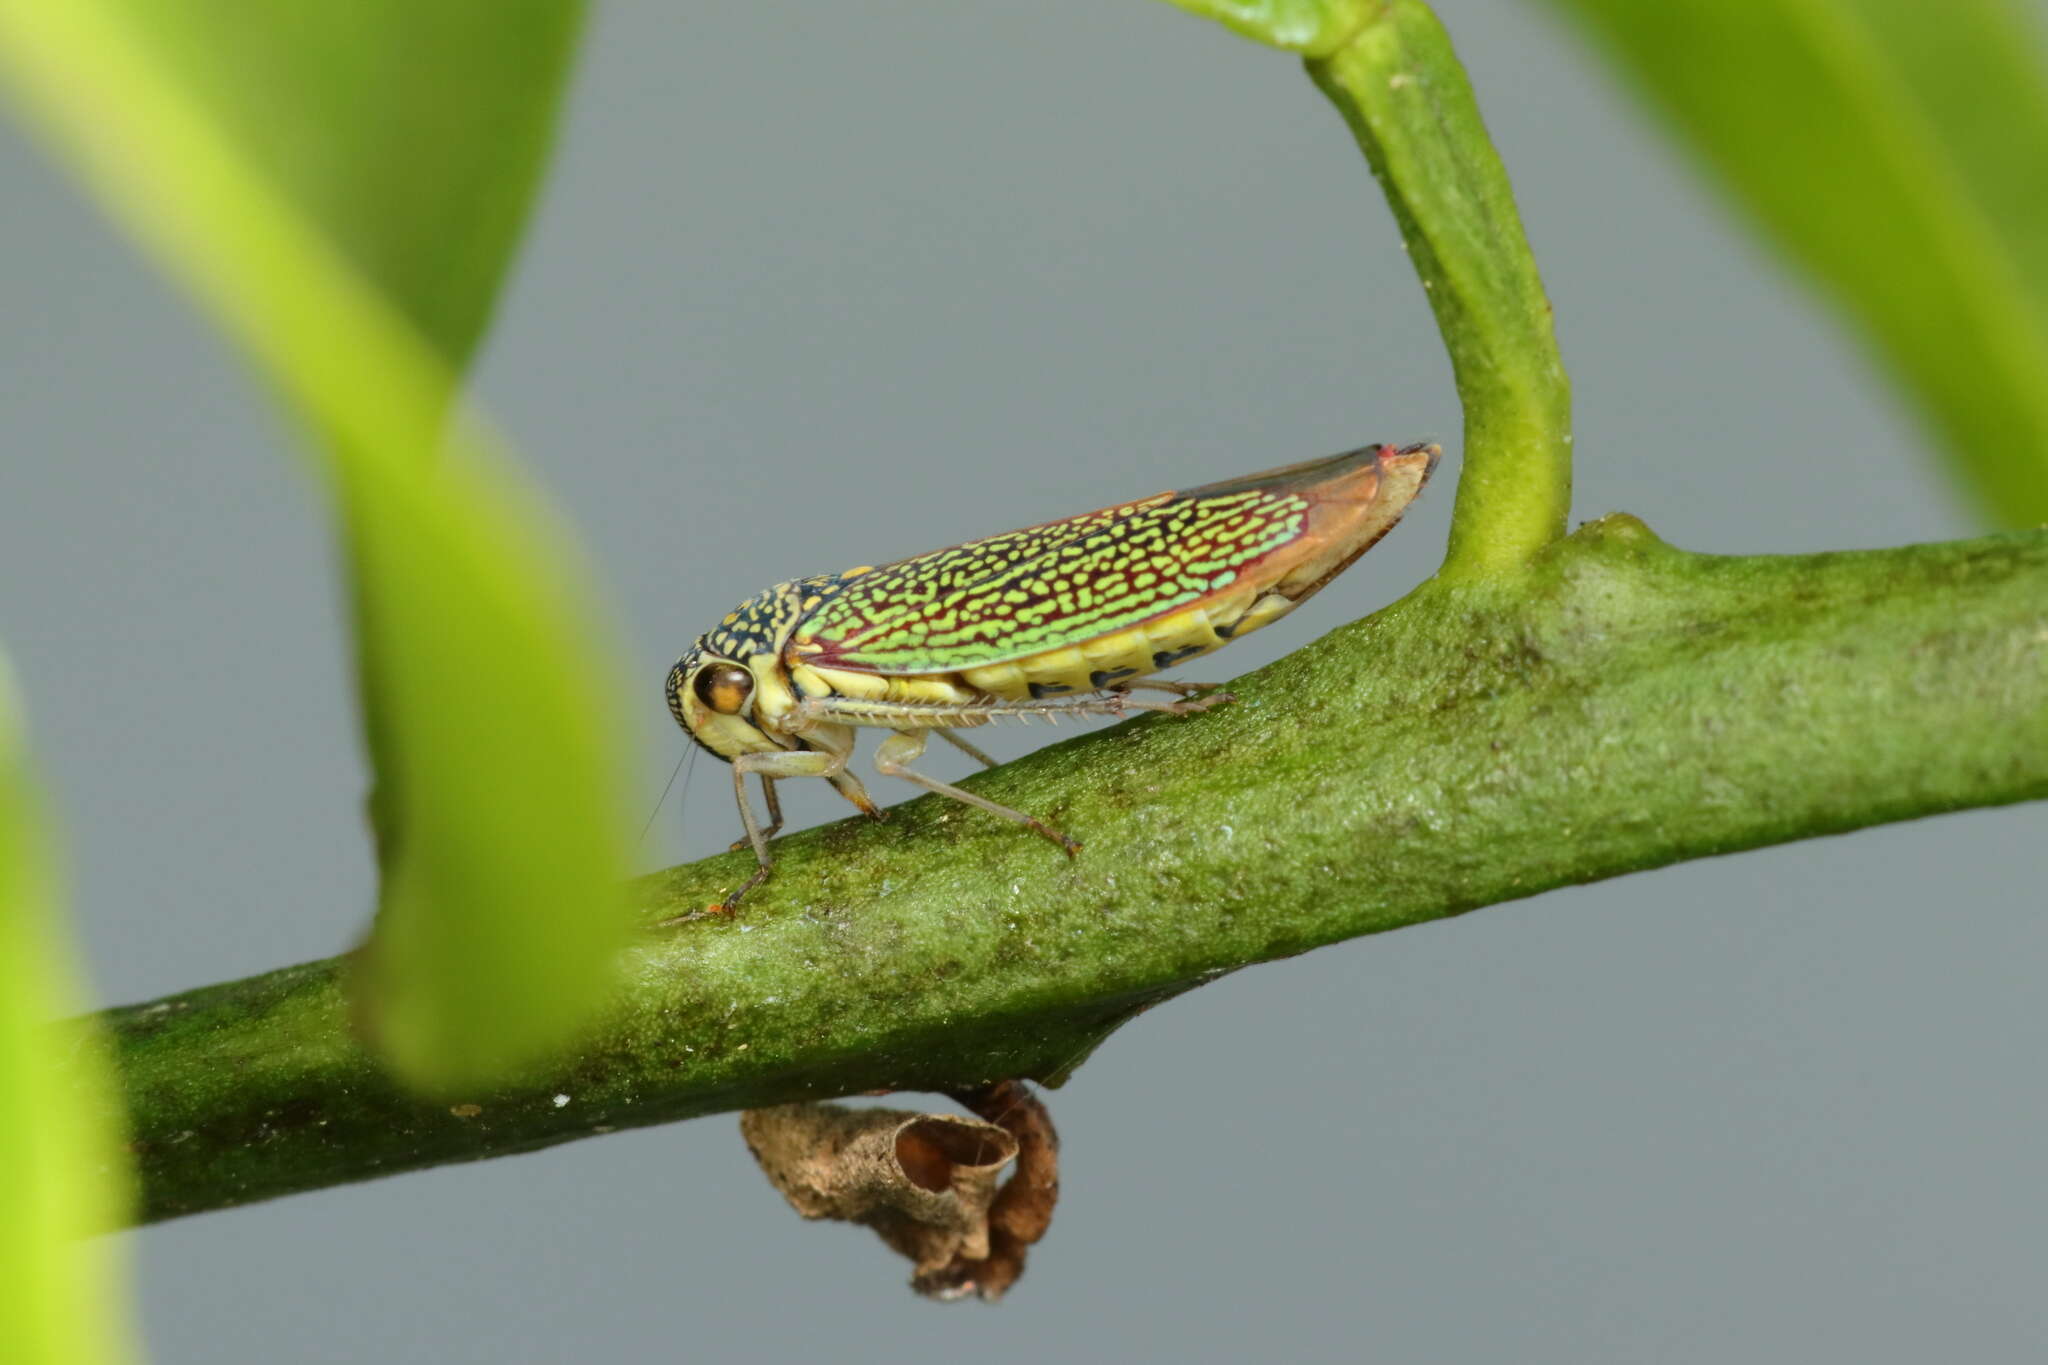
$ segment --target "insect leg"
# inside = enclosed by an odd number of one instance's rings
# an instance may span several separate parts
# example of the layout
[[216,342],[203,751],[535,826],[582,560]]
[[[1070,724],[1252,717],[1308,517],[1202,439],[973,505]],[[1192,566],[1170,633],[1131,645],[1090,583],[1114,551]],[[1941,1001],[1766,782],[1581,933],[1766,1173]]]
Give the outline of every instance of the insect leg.
[[[770,818],[768,824],[760,833],[764,840],[773,838],[782,827],[784,822],[774,778],[763,776],[761,780]],[[744,837],[730,843],[728,851],[735,851],[749,846],[750,840]],[[745,799],[742,795],[741,802],[744,810]]]
[[939,729],[934,732],[941,738],[967,754],[989,768],[999,766],[998,762],[978,747],[970,743],[947,729]]
[[1224,685],[1215,683],[1194,683],[1165,680],[1147,679],[1115,684],[1106,690],[1119,693],[1140,689],[1168,692],[1184,698],[1214,695]]
[[[1195,690],[1203,685],[1135,682],[1111,687],[1101,694],[1018,702],[977,703],[975,707],[992,717],[1021,717],[1076,715],[1107,715],[1121,717],[1133,710],[1157,712],[1176,716],[1195,714],[1235,700],[1234,694],[1216,690]],[[1172,692],[1181,699],[1173,701],[1150,701],[1133,698],[1130,688],[1145,687]]]
[[841,762],[840,770],[829,776],[829,781],[840,794],[863,813],[878,821],[887,819],[887,813],[875,804],[858,777],[843,765],[851,759],[855,745],[854,732],[842,725],[810,725],[798,731],[801,741],[811,750],[837,754]]
[[880,745],[875,757],[875,766],[882,774],[901,778],[938,793],[1020,824],[1061,847],[1071,857],[1079,851],[1080,843],[1025,813],[996,803],[924,774],[911,770],[906,765],[923,753],[927,732],[920,730],[902,730],[893,734]]
[[1152,711],[1173,716],[1183,716],[1197,714],[1216,706],[1230,703],[1235,700],[1234,694],[1217,691],[1185,696],[1179,700],[1169,702],[1127,701],[1126,705],[1131,709]]
[[736,798],[748,838],[757,856],[758,869],[746,883],[725,897],[716,908],[720,913],[733,913],[741,897],[767,879],[773,865],[767,846],[768,833],[757,821],[746,794],[745,777],[750,772],[762,776],[776,828],[780,823],[779,803],[774,793],[773,779],[785,777],[818,777],[831,779],[841,775],[848,756],[843,752],[803,750],[768,753],[745,753],[734,759],[732,766]]
[[923,729],[978,725],[994,719],[1057,719],[1064,716],[1124,716],[1133,711],[1154,711],[1177,715],[1192,714],[1235,699],[1229,693],[1211,692],[1170,702],[1138,700],[1123,691],[1013,701],[997,698],[958,703],[897,702],[845,697],[804,698],[792,711],[791,729],[827,720],[857,725]]

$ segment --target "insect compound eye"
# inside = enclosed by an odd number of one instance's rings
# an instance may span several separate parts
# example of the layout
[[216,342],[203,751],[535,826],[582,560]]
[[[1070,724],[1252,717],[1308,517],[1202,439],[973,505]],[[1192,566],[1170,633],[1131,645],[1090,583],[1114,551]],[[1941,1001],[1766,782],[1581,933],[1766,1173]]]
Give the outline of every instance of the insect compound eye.
[[753,689],[753,678],[746,668],[731,664],[716,664],[704,669],[698,674],[695,684],[696,695],[701,702],[715,712],[728,715],[738,715],[747,705]]

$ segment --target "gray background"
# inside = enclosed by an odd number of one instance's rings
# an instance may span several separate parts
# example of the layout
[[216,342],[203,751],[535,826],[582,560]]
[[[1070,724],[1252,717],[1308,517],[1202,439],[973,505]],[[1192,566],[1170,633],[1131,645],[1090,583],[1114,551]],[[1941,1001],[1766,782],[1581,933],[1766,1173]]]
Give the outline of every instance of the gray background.
[[[510,1361],[904,1357],[1620,1361],[2017,1359],[2045,1344],[2038,980],[2048,851],[2038,808],[1928,821],[1641,875],[1335,948],[1226,979],[1137,1021],[1053,1097],[1068,1156],[1060,1220],[1012,1300],[997,1310],[924,1304],[863,1231],[802,1225],[756,1177],[727,1116],[186,1220],[134,1235],[145,1326],[159,1361]],[[1288,59],[1141,2],[611,5],[597,13],[553,178],[479,375],[482,394],[581,527],[609,582],[638,675],[647,803],[683,748],[657,697],[665,664],[730,603],[775,579],[888,556],[1363,442],[1459,435],[1447,367],[1389,221],[1341,125]],[[69,833],[77,921],[100,997],[125,1002],[339,950],[361,926],[372,889],[331,536],[284,431],[240,365],[8,128],[0,136],[6,483],[0,503],[0,631],[24,679],[41,754]],[[1971,533],[1911,421],[1803,293],[1729,221],[1577,46],[1526,3],[1444,0],[1519,191],[1579,390],[1577,516],[1631,509],[1680,546],[1744,553],[1877,545]],[[1441,554],[1449,486],[1313,607],[1226,658],[1247,669],[1405,591]],[[725,793],[700,765],[684,840],[672,806],[643,851],[652,866],[732,837]],[[798,820],[840,813],[813,793]]]

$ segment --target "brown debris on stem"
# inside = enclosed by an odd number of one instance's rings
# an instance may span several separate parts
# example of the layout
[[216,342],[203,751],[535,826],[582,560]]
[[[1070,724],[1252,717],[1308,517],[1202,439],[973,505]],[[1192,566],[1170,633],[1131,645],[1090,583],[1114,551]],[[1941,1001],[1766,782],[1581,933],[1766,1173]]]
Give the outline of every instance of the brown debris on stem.
[[976,1091],[956,1093],[954,1099],[1009,1134],[1016,1144],[1016,1168],[994,1199],[988,1213],[988,1251],[978,1258],[964,1250],[948,1265],[930,1275],[914,1278],[913,1285],[919,1292],[949,1298],[973,1293],[989,1303],[999,1300],[1023,1272],[1028,1249],[1044,1237],[1050,1226],[1059,1191],[1058,1138],[1046,1106],[1023,1080],[1006,1080]]
[[1000,1127],[968,1118],[885,1109],[852,1109],[828,1104],[796,1104],[748,1111],[741,1116],[741,1133],[767,1178],[804,1218],[857,1222],[872,1227],[886,1243],[912,1261],[916,1278],[933,1273],[961,1258],[986,1258],[989,1250],[989,1213],[1001,1169],[1016,1156],[1017,1142]]
[[[746,1111],[741,1118],[741,1132],[763,1172],[802,1217],[863,1223],[913,1263],[912,1287],[922,1294],[947,1300],[972,1295],[994,1302],[1021,1276],[1027,1248],[1044,1236],[1057,1195],[1057,1139],[1044,1106],[1021,1082],[1003,1082],[957,1098],[981,1119],[887,1109],[852,1109],[832,1104],[798,1104]],[[1017,1171],[998,1189],[1000,1171],[1015,1159]]]

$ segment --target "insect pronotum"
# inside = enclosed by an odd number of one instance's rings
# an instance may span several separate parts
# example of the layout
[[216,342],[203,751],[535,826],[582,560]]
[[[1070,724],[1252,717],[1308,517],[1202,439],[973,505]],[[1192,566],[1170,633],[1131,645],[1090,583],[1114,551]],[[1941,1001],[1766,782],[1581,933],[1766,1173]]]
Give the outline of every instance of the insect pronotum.
[[[734,609],[686,651],[667,676],[666,695],[673,717],[697,743],[732,764],[736,797],[758,871],[713,909],[729,911],[771,872],[768,841],[783,824],[775,784],[780,778],[821,777],[870,817],[882,814],[848,766],[858,726],[890,730],[873,760],[877,770],[1010,820],[1075,853],[1080,844],[1042,821],[910,768],[934,732],[987,765],[994,761],[951,732],[1005,718],[1116,715],[1140,709],[1184,716],[1232,699],[1195,685],[1147,681],[1147,676],[1208,652],[1286,615],[1373,545],[1401,517],[1437,464],[1439,447],[1380,445],[1178,492],[1165,493],[902,560],[778,584]],[[770,822],[758,822],[745,790],[749,772],[761,778]],[[1137,699],[1137,688],[1167,693],[1168,700]]]

